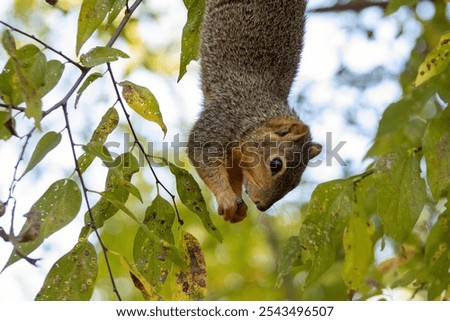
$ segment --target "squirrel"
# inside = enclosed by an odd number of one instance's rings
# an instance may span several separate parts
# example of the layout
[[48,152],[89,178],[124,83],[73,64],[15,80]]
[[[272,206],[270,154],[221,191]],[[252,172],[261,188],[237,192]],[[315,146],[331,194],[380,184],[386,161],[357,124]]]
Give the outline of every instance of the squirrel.
[[302,122],[294,110],[288,106],[288,96],[299,65],[304,33],[306,0],[207,0],[201,32],[200,47],[201,80],[203,95],[203,109],[188,138],[188,157],[202,179],[215,196],[218,204],[218,213],[227,221],[234,223],[242,221],[246,217],[247,207],[242,198],[243,187],[252,201],[261,212],[266,210],[298,185],[309,160],[319,154],[322,148],[320,144],[312,142],[309,127]]

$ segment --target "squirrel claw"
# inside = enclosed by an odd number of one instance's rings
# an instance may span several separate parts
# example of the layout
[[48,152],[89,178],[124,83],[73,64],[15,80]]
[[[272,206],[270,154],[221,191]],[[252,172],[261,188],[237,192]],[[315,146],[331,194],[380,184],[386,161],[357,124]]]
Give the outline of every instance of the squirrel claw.
[[238,197],[237,199],[231,200],[228,199],[227,201],[219,203],[218,212],[224,219],[225,221],[229,221],[231,223],[237,223],[243,220],[247,215],[247,206],[242,198]]

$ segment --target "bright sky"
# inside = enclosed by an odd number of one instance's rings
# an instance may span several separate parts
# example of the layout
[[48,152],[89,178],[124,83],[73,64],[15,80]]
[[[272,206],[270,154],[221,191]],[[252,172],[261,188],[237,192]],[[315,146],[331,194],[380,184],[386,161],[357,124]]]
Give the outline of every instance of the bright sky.
[[[337,92],[331,78],[339,67],[341,57],[353,71],[363,73],[389,61],[387,68],[396,73],[408,55],[412,45],[408,37],[395,39],[399,28],[396,18],[404,22],[406,15],[400,12],[395,18],[385,19],[380,23],[382,12],[378,10],[366,11],[357,22],[374,28],[375,41],[368,41],[364,35],[349,36],[341,29],[348,19],[355,19],[353,15],[343,14],[337,17],[330,15],[313,15],[309,18],[300,74],[292,90],[292,105],[298,94],[305,90],[305,84],[314,84],[308,89],[314,105],[332,104],[333,106],[308,119],[315,139],[326,146],[326,132],[332,132],[332,147],[341,141],[347,141],[339,154],[345,159],[352,161],[354,171],[360,171],[368,164],[362,160],[375,132],[380,112],[391,102],[399,98],[400,90],[391,81],[383,81],[373,88],[364,93],[363,99],[373,108],[358,110],[355,116],[358,122],[365,124],[365,130],[371,135],[362,135],[353,128],[348,128],[343,117],[343,111],[355,98],[355,90]],[[193,121],[200,110],[201,93],[198,86],[198,64],[192,64],[183,80],[177,84],[175,75],[169,78],[144,71],[135,72],[128,79],[151,88],[159,101],[164,119],[169,129],[165,141],[170,142],[176,133],[185,138]],[[22,261],[17,263],[0,274],[0,300],[32,300],[39,289],[46,274],[56,259],[69,250],[76,241],[82,222],[81,214],[72,227],[54,235],[31,256],[44,258],[37,269]],[[39,179],[32,175],[25,177],[17,187],[15,195],[18,199],[17,216],[27,212],[30,207],[52,182],[67,175],[66,158],[55,158],[56,154],[66,155],[70,153],[67,142],[63,141],[57,149],[35,169]],[[185,17],[185,11],[181,0],[166,1],[150,1],[148,5],[163,13],[159,22],[143,24],[140,31],[148,37],[148,43],[154,46],[162,46],[170,38],[179,40]],[[304,178],[314,184],[301,186],[282,201],[298,203],[299,196],[306,201],[316,183],[341,177],[343,173],[342,168],[334,161],[331,166],[322,165],[308,170]],[[57,44],[58,48],[69,48],[67,52],[71,53],[75,33],[76,11],[64,17],[57,13],[46,15],[46,19],[56,36],[48,42]],[[11,171],[18,156],[18,148],[22,143],[16,139],[17,145],[0,141],[0,167],[2,171],[0,179],[0,200],[6,198],[11,178]],[[100,82],[90,88],[82,98],[84,106],[90,103],[110,101]],[[162,138],[161,130],[157,126],[134,117],[139,133],[159,142]],[[88,113],[82,109],[73,112],[80,122],[87,122],[92,128],[104,112],[98,108],[90,108]],[[0,268],[4,265],[11,251],[9,244],[0,241]],[[15,23],[8,15],[8,5],[3,4],[0,8],[0,19]],[[101,191],[104,183],[91,175],[88,185]],[[50,105],[62,97],[58,94],[47,97],[45,101]],[[410,32],[417,36],[419,29],[413,24],[405,24]],[[9,229],[8,215],[0,220],[0,225]],[[91,133],[78,133],[77,141],[84,141]],[[178,60],[178,50],[173,50],[168,58]],[[5,64],[4,52],[0,51],[0,66]],[[57,122],[53,119],[44,124],[49,128]],[[302,107],[296,104],[295,108],[302,116]],[[16,223],[17,229],[22,225],[19,219]],[[120,69],[120,62],[113,67]],[[60,43],[66,40],[67,46]],[[88,43],[84,48],[90,48]]]

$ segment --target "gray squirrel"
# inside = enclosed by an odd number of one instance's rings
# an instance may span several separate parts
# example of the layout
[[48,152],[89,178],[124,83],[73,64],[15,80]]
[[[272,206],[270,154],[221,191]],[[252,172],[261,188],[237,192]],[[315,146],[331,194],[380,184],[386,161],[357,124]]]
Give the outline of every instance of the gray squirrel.
[[260,211],[264,211],[298,185],[309,160],[321,153],[322,145],[312,142],[309,127],[302,122],[294,110],[288,106],[288,95],[298,68],[303,44],[306,0],[208,0],[202,25],[200,54],[202,89],[204,98],[203,109],[189,136],[188,157],[201,178],[214,194],[218,203],[218,212],[225,220],[233,223],[242,221],[246,217],[247,207],[242,198],[242,187]]

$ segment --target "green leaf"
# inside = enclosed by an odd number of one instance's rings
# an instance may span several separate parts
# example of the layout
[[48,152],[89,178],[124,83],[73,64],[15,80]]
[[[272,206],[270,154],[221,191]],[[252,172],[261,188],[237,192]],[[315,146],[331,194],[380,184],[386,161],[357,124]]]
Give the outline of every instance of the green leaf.
[[103,74],[98,72],[94,72],[88,76],[78,90],[76,94],[75,107],[76,108],[77,108],[79,100],[84,91],[96,80],[99,78],[103,77]]
[[89,144],[85,145],[82,146],[83,150],[89,155],[100,159],[105,163],[109,163],[113,161],[112,157],[111,157],[109,152],[105,146],[101,143],[91,142]]
[[[102,197],[91,209],[94,219],[96,228],[102,227],[105,221],[115,215],[120,209],[109,199],[112,198],[118,203],[123,204],[126,202],[129,196],[129,189],[125,185],[131,181],[133,175],[139,171],[139,167],[137,159],[130,153],[124,153],[116,158],[114,162],[116,166],[109,169],[106,179],[105,186],[105,191],[108,192],[109,197]],[[88,225],[92,221],[88,211],[85,214],[85,224]]]
[[450,211],[448,210],[440,215],[437,221],[430,232],[425,247],[425,254],[426,270],[429,281],[432,285],[430,290],[428,299],[433,300],[440,296],[443,291],[448,288],[450,281],[450,274],[449,270],[450,262]]
[[[133,253],[135,265],[137,269],[158,292],[164,283],[168,275],[171,268],[171,262],[167,261],[167,248],[163,247],[161,243],[156,241],[148,236],[144,230],[140,227],[135,236],[133,246]],[[146,210],[143,224],[158,237],[173,245],[174,239],[172,228],[175,218],[175,213],[174,209],[170,203],[158,194],[150,206]]]
[[[111,106],[103,116],[97,127],[94,131],[88,144],[99,144],[103,145],[105,143],[108,136],[117,126],[119,121],[119,116],[116,109]],[[88,168],[95,158],[95,155],[85,153],[78,158],[78,162],[80,169],[82,173]]]
[[279,288],[282,284],[285,278],[289,273],[292,267],[301,263],[301,258],[300,254],[301,250],[301,245],[300,240],[298,236],[291,236],[288,240],[282,251],[281,257],[279,263],[277,280],[276,287]]
[[449,64],[450,60],[450,31],[441,36],[439,43],[436,48],[431,51],[426,57],[424,61],[420,66],[418,72],[414,85],[418,86],[422,84],[431,78],[441,73],[446,70]]
[[35,299],[37,301],[85,301],[90,299],[93,293],[98,272],[98,268],[97,255],[94,246],[85,238],[80,238],[78,242],[73,249],[62,257],[53,265],[46,278],[40,290]]
[[25,100],[26,105],[25,114],[28,118],[34,118],[36,127],[40,130],[40,121],[42,117],[42,104],[41,104],[39,88],[44,86],[45,77],[47,64],[45,56],[35,45],[28,45],[16,50],[14,45],[11,41],[10,34],[4,32],[3,39],[4,45],[8,46],[7,50],[11,57],[6,64],[3,72],[0,78],[2,85],[0,85],[1,97],[8,104],[18,105]]
[[139,225],[141,229],[145,232],[148,238],[160,244],[164,248],[166,249],[167,257],[174,263],[178,266],[183,269],[185,268],[185,263],[179,252],[177,248],[168,242],[161,238],[156,235],[146,225],[139,221],[132,211],[122,202],[116,198],[116,196],[112,192],[106,191],[99,194],[106,199],[112,204],[119,209],[131,219]]
[[371,238],[374,229],[372,223],[368,220],[366,216],[361,213],[355,212],[350,218],[346,229],[344,233],[343,240],[345,255],[343,270],[343,277],[346,285],[349,290],[357,290],[363,283],[365,281],[366,275],[373,261],[373,246]]
[[122,87],[122,94],[128,105],[136,112],[145,119],[156,123],[160,126],[166,136],[167,131],[167,127],[164,123],[159,107],[159,105],[155,97],[150,90],[144,87],[135,84],[129,81],[125,81],[118,84]]
[[189,172],[169,162],[169,169],[176,178],[176,185],[178,194],[183,204],[191,211],[199,217],[208,233],[222,243],[223,238],[220,232],[211,220],[210,214],[207,209],[205,201],[198,184]]
[[[81,205],[81,193],[76,182],[69,179],[62,179],[53,183],[49,188],[31,208],[41,213],[41,220],[40,235],[33,242],[21,243],[17,245],[23,254],[28,255],[42,244],[44,240],[71,222],[76,217]],[[4,269],[20,259],[14,250],[4,268]],[[22,231],[28,227],[24,226]]]
[[2,38],[2,42],[3,46],[9,55],[11,56],[15,55],[16,51],[16,45],[15,40],[10,30],[6,29],[3,34]]
[[446,107],[440,116],[430,121],[423,139],[423,150],[427,166],[427,180],[435,200],[439,200],[443,195],[447,193],[450,187],[450,115],[450,108]]
[[110,9],[110,0],[83,0],[78,19],[78,24],[76,46],[76,54],[78,55],[80,50],[83,45],[99,27],[105,18],[108,13]]
[[109,62],[117,61],[120,58],[130,58],[127,54],[120,50],[115,48],[107,47],[95,47],[90,50],[85,54],[80,55],[80,61],[83,66],[89,68]]
[[114,21],[125,6],[127,2],[127,0],[110,0],[110,6],[111,8],[109,12],[108,17],[107,24],[109,25]]
[[47,133],[39,140],[28,164],[21,177],[22,177],[27,173],[33,169],[48,153],[58,146],[61,140],[61,134],[52,131]]
[[405,6],[411,6],[416,4],[419,0],[390,0],[386,9],[386,15],[392,14],[393,13],[397,11],[400,7]]
[[183,231],[180,243],[181,249],[188,266],[188,269],[184,271],[177,268],[175,268],[175,286],[173,299],[175,300],[196,301],[204,299],[206,295],[207,277],[205,260],[203,252],[198,241],[194,236],[187,232]]
[[[0,76],[0,88],[2,99],[6,104],[18,105],[26,100],[21,86],[20,77],[33,79],[34,84],[38,87],[44,82],[45,72],[41,70],[45,64],[45,57],[37,46],[29,44],[12,52],[11,58],[6,63]],[[20,70],[17,71],[17,66]]]
[[9,128],[8,123],[9,122],[14,119],[11,119],[9,113],[4,111],[0,111],[0,140],[8,140],[12,135],[11,129]]
[[39,87],[38,90],[38,95],[41,97],[45,96],[45,95],[53,89],[58,83],[61,78],[62,75],[65,68],[65,65],[60,62],[61,61],[55,60],[51,60],[47,62],[46,69],[43,86]]
[[54,60],[47,62],[45,56],[38,47],[30,44],[16,50],[14,45],[11,41],[8,36],[4,36],[6,44],[11,57],[6,64],[3,71],[0,75],[0,97],[8,104],[17,105],[26,101],[27,108],[25,111],[25,115],[30,118],[34,118],[38,129],[42,115],[41,101],[40,98],[46,95],[50,90],[54,88],[59,81],[64,70],[64,66],[61,62]]
[[311,267],[305,283],[306,287],[309,285],[326,271],[334,263],[336,249],[340,247],[342,242],[343,233],[350,216],[354,212],[353,193],[353,179],[346,180],[337,180],[324,183],[319,185],[314,191],[312,195],[305,220],[302,225],[300,230],[299,239],[301,246],[299,250],[303,265],[308,261],[311,261]]
[[367,153],[366,157],[373,157],[382,156],[394,151],[402,149],[405,150],[412,148],[417,148],[421,146],[423,134],[426,128],[426,121],[421,117],[421,113],[427,103],[435,94],[435,90],[432,88],[419,87],[412,90],[400,100],[390,105],[384,112],[380,121],[374,144]]
[[391,237],[399,242],[403,242],[409,234],[417,221],[424,207],[426,199],[426,188],[424,180],[420,176],[420,157],[413,152],[401,152],[388,155],[379,159],[376,164],[375,183],[377,191],[378,203],[378,213],[383,223],[385,233],[389,234]]
[[187,71],[187,67],[189,63],[193,60],[198,60],[199,56],[200,39],[201,25],[203,19],[205,4],[205,0],[184,0],[184,4],[188,11],[187,16],[187,21],[183,29],[181,44],[180,68],[178,80],[179,82]]

